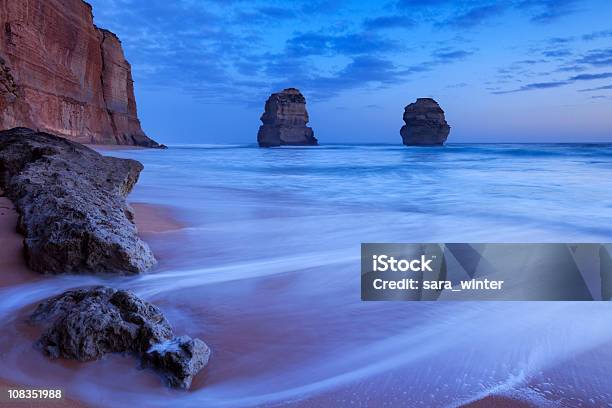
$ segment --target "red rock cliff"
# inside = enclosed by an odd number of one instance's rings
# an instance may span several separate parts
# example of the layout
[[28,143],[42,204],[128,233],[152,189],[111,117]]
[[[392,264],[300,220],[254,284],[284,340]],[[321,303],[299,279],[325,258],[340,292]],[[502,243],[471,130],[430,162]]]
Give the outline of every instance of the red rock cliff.
[[130,65],[125,59],[120,41],[112,32],[94,26],[91,6],[81,0],[0,0],[0,130],[22,126],[53,133],[82,143],[138,145],[156,147],[157,143],[147,137],[141,128],[136,109]]

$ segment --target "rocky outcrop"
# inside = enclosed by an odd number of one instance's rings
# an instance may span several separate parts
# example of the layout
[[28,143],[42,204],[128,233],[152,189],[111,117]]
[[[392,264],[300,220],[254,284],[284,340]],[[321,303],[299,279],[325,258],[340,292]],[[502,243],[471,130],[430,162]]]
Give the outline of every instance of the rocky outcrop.
[[137,113],[130,65],[125,59],[120,40],[112,33],[94,26],[91,6],[81,0],[30,0],[26,1],[0,0],[0,126],[0,130],[21,126],[49,132],[83,143],[132,145],[159,147],[157,143],[147,137],[141,128]]
[[406,106],[403,116],[405,124],[400,131],[404,145],[425,146],[430,146],[443,145],[447,139],[450,131],[450,127],[446,121],[444,112],[433,98],[418,98],[417,101]]
[[131,209],[124,200],[137,181],[143,167],[138,161],[106,157],[84,146],[59,137],[22,128],[0,132],[0,187],[8,198],[12,200],[19,213],[18,229],[24,236],[24,244],[27,263],[34,270],[46,273],[94,273],[98,272],[135,274],[145,271],[155,264],[155,259],[149,247],[138,237]]
[[308,114],[305,106],[306,102],[304,96],[296,88],[287,88],[281,92],[272,94],[265,103],[265,110],[261,117],[263,124],[259,129],[257,138],[260,147],[269,147],[287,145],[317,145],[318,143],[314,135],[312,128],[306,126],[309,120]]
[[193,339],[188,336],[180,336],[153,346],[143,355],[143,362],[162,374],[167,384],[172,387],[186,389],[190,387],[193,378],[208,362],[211,352],[210,348],[200,339]]
[[207,364],[211,351],[204,342],[198,339],[192,339],[188,336],[173,337],[173,329],[157,307],[139,298],[131,292],[104,287],[95,287],[90,289],[71,290],[49,299],[38,305],[29,320],[34,324],[42,326],[44,330],[36,345],[46,355],[52,358],[64,358],[82,361],[90,361],[98,359],[108,353],[131,353],[141,358],[143,365],[152,367],[162,375],[170,386],[185,389],[190,387],[193,377]]

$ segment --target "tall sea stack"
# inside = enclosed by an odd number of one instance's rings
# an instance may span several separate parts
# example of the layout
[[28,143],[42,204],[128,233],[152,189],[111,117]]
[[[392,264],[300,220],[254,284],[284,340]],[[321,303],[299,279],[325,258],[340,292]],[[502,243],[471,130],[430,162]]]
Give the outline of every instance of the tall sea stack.
[[406,106],[404,111],[403,118],[405,125],[401,128],[400,132],[404,145],[413,146],[439,146],[444,144],[450,132],[450,127],[446,121],[444,112],[436,101],[431,98],[418,98],[417,101]]
[[317,145],[318,143],[314,135],[312,128],[306,126],[309,120],[308,114],[305,106],[306,102],[304,97],[297,88],[287,88],[281,92],[272,94],[265,103],[265,110],[261,117],[263,124],[259,129],[257,138],[260,147],[270,147],[286,145],[300,146],[309,145]]
[[132,145],[159,147],[157,143],[146,136],[141,127],[137,114],[130,64],[126,61],[120,41],[116,35],[94,25],[92,7],[82,0],[30,0],[26,1],[0,0],[0,130],[18,127],[26,127],[55,134],[82,143]]

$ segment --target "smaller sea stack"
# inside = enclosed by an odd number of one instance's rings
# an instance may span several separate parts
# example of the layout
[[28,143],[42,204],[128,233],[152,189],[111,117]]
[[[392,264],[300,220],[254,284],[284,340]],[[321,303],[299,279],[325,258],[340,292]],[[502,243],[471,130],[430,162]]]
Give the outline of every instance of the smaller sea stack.
[[287,145],[298,146],[317,145],[318,143],[314,135],[312,128],[306,126],[309,120],[308,114],[306,110],[306,100],[299,90],[294,88],[287,88],[281,92],[272,94],[265,103],[265,110],[261,117],[263,124],[259,129],[258,134],[258,142],[260,147],[270,147]]
[[450,127],[446,121],[444,112],[436,101],[431,98],[418,98],[417,101],[406,106],[403,116],[405,124],[400,130],[400,134],[403,140],[403,144],[409,146],[442,146],[446,141],[450,131]]

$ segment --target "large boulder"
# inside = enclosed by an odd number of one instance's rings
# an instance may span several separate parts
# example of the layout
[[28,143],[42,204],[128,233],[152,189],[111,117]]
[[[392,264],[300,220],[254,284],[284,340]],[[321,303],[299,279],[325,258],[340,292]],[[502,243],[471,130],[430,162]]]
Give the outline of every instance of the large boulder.
[[287,88],[281,92],[272,94],[265,103],[265,110],[261,117],[263,124],[259,129],[257,138],[260,147],[270,147],[286,145],[300,146],[301,145],[317,145],[318,143],[314,135],[312,128],[306,126],[309,120],[309,117],[305,106],[306,102],[304,96],[296,88]]
[[45,330],[36,345],[49,357],[73,359],[81,361],[95,360],[108,353],[119,352],[145,353],[152,346],[172,338],[172,328],[159,309],[153,305],[140,299],[130,292],[104,287],[97,287],[90,289],[71,290],[47,300],[38,305],[30,317],[30,321],[44,326]]
[[161,374],[168,385],[177,388],[189,389],[194,376],[208,363],[211,351],[201,339],[192,339],[188,336],[174,337],[172,327],[157,307],[139,298],[131,292],[99,286],[95,288],[71,290],[45,301],[38,305],[30,317],[30,322],[43,327],[43,333],[35,345],[51,358],[63,358],[81,361],[90,361],[98,359],[109,353],[129,353],[140,357],[143,366],[151,367]]
[[446,141],[450,131],[450,127],[446,121],[444,112],[436,101],[431,98],[418,98],[417,101],[406,106],[403,116],[405,124],[400,131],[404,145],[413,146],[432,146],[443,145]]
[[124,200],[137,181],[143,167],[138,161],[106,157],[82,145],[59,137],[22,128],[0,132],[0,187],[8,198],[12,200],[19,214],[18,229],[25,237],[24,242],[27,263],[31,269],[45,273],[94,273],[99,272],[136,274],[147,270],[157,263],[150,248],[137,235],[137,229],[133,222],[133,212]]

